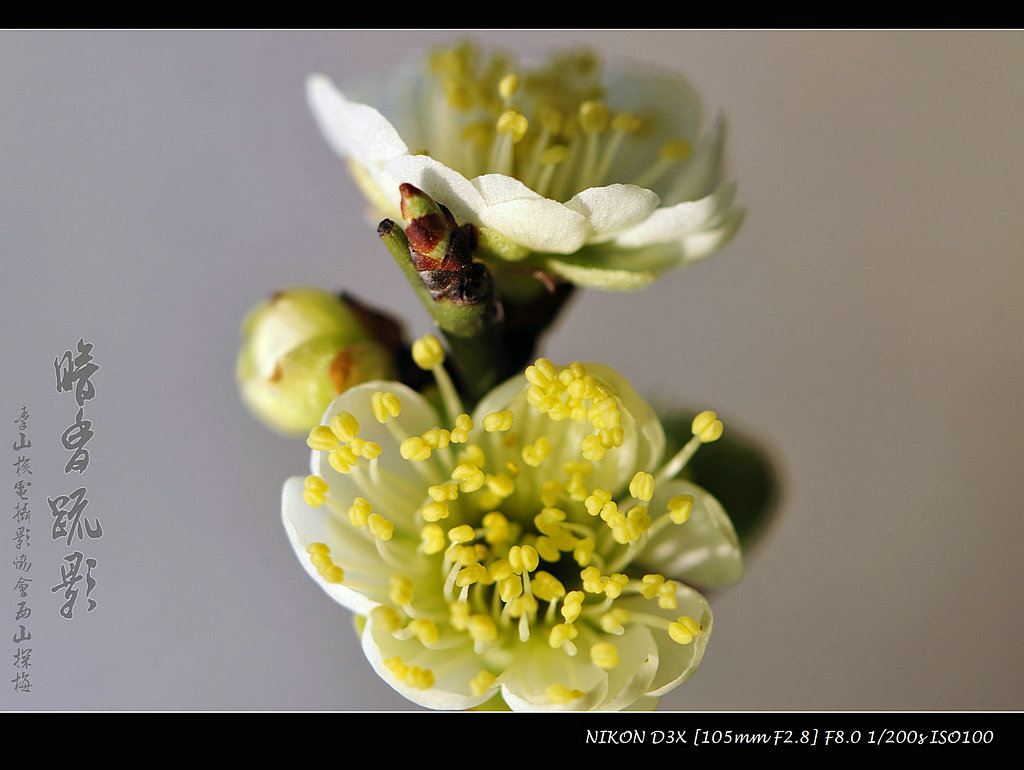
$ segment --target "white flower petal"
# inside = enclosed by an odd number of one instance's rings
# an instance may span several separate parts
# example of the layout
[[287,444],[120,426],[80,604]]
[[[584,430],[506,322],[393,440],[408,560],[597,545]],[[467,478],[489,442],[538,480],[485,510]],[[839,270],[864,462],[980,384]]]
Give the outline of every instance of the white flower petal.
[[[426,648],[415,639],[399,640],[384,630],[376,628],[372,616],[367,619],[362,636],[363,649],[369,662],[379,676],[410,701],[427,708],[438,710],[465,710],[483,703],[493,695],[493,689],[478,696],[472,693],[468,684],[478,672],[480,667],[471,642],[465,642],[457,647],[433,650]],[[407,666],[417,666],[435,674],[434,686],[427,688],[419,687],[407,680],[402,680],[383,662],[397,656]]]
[[670,207],[659,208],[641,223],[619,234],[614,240],[615,245],[624,248],[636,248],[677,239],[706,227],[715,221],[716,217],[731,206],[736,194],[736,184],[728,184],[718,189],[715,193],[700,200],[683,202]]
[[[514,660],[507,673],[508,679],[502,685],[502,695],[507,705],[514,711],[588,711],[596,709],[607,699],[609,678],[606,673],[592,664],[585,650],[581,650],[574,656],[570,656],[560,649],[553,649],[543,640],[530,640],[529,645],[521,645]],[[550,685],[561,685],[570,690],[578,690],[583,693],[580,697],[564,703],[553,702],[547,690]]]
[[674,578],[702,587],[722,587],[734,584],[742,578],[743,567],[739,541],[730,519],[717,499],[701,487],[686,480],[673,480],[660,485],[651,501],[650,511],[659,512],[667,509],[668,501],[677,494],[688,494],[695,498],[689,519],[681,525],[669,524],[652,537],[636,560],[637,565],[643,568],[659,571],[667,577]]
[[594,243],[611,238],[621,231],[644,221],[656,211],[660,199],[653,191],[635,185],[615,184],[603,187],[590,188],[579,193],[565,204],[569,208],[580,213],[586,218],[592,233],[589,242]]
[[[305,570],[331,598],[353,612],[364,615],[387,598],[387,574],[380,571],[379,558],[373,543],[327,507],[313,509],[303,499],[304,482],[302,477],[293,477],[286,482],[282,496],[282,519],[287,536],[297,557]],[[312,563],[307,548],[311,543],[323,543],[330,547],[332,560],[344,565],[346,583],[328,583]],[[350,588],[354,581],[361,589]]]
[[690,617],[701,625],[701,631],[689,644],[683,645],[676,642],[666,633],[652,633],[651,637],[657,648],[658,669],[655,675],[649,682],[646,695],[660,697],[689,679],[695,672],[701,661],[712,630],[712,614],[705,598],[698,592],[682,584],[677,583],[676,597],[677,607],[669,609],[661,608],[656,601],[637,596],[626,597],[619,600],[616,605],[628,611],[659,616],[672,623],[682,616]]
[[307,79],[306,90],[308,104],[325,139],[335,152],[346,158],[351,158],[365,165],[382,162],[408,154],[408,148],[396,129],[382,114],[372,107],[362,103],[349,101],[335,86],[329,78],[320,74],[314,74]]

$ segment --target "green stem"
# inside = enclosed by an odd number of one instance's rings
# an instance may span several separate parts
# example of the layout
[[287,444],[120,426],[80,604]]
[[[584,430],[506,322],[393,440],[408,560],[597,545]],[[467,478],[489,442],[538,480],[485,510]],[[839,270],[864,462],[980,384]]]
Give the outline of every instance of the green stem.
[[454,363],[457,382],[465,399],[473,404],[509,374],[489,275],[480,263],[474,263],[473,269],[485,271],[480,275],[487,278],[487,290],[481,290],[478,297],[463,297],[458,301],[445,296],[435,297],[413,265],[407,239],[401,227],[391,220],[384,220],[378,228],[378,234],[420,298],[447,342]]

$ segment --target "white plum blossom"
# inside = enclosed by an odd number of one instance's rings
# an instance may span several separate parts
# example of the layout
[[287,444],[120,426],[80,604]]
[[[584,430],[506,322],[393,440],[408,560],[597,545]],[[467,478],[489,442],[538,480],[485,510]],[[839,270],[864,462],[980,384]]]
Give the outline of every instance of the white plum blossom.
[[719,117],[704,134],[702,101],[692,87],[681,78],[636,65],[612,67],[605,73],[594,55],[586,51],[560,52],[539,68],[523,69],[501,55],[485,56],[470,44],[434,51],[423,68],[400,72],[361,99],[338,90],[328,77],[318,74],[307,79],[307,99],[328,144],[347,161],[353,176],[378,214],[398,219],[399,185],[409,182],[446,206],[460,223],[472,223],[479,229],[481,257],[494,266],[540,271],[581,285],[609,289],[638,289],[669,270],[712,254],[730,240],[742,223],[745,211],[734,204],[736,184],[724,179],[725,120]]
[[612,710],[648,708],[694,673],[707,645],[713,620],[707,601],[694,587],[726,586],[741,578],[742,564],[736,533],[722,507],[709,493],[678,475],[700,444],[717,439],[723,427],[712,412],[701,413],[693,422],[693,438],[674,456],[664,461],[665,432],[652,409],[618,372],[599,364],[557,366],[543,358],[484,397],[472,414],[465,414],[443,367],[440,343],[429,334],[413,347],[416,363],[433,372],[440,385],[442,408],[399,382],[381,381],[361,384],[338,396],[307,440],[313,451],[310,475],[289,479],[283,490],[283,524],[305,571],[337,602],[365,619],[360,636],[369,663],[386,682],[411,701],[432,709],[470,709],[499,695],[512,710]]

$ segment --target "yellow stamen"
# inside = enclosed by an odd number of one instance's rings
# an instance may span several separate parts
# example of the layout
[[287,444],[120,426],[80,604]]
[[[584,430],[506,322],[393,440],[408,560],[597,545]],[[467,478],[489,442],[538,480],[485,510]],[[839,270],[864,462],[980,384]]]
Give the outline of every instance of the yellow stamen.
[[552,684],[546,688],[545,693],[552,703],[563,705],[584,696],[583,692],[577,689],[570,689],[564,685],[560,684]]
[[441,365],[444,359],[444,352],[440,342],[436,336],[432,334],[428,334],[414,341],[412,348],[412,355],[415,362],[421,369],[430,370]]
[[682,645],[688,644],[701,632],[701,625],[688,616],[678,617],[676,622],[669,624],[669,635],[673,640]]
[[347,412],[343,411],[332,417],[329,427],[340,442],[351,442],[353,438],[357,436],[360,428],[358,421],[354,416]]
[[402,406],[400,398],[396,394],[388,392],[377,391],[371,397],[371,408],[377,421],[382,424],[386,423],[389,417],[396,418],[400,415]]
[[593,645],[590,649],[590,654],[592,662],[600,668],[607,670],[615,668],[619,663],[619,656],[617,647],[611,643],[607,642],[600,642]]

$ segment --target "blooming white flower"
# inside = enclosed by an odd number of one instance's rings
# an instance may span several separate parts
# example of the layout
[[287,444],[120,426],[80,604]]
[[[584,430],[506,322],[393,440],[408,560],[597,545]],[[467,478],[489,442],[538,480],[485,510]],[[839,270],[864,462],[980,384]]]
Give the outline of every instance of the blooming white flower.
[[617,372],[602,365],[577,363],[560,369],[544,358],[486,396],[471,416],[464,413],[442,367],[439,342],[430,335],[414,345],[414,358],[438,377],[445,405],[441,415],[422,395],[398,383],[381,381],[356,386],[337,398],[307,440],[313,450],[311,475],[289,479],[283,490],[283,522],[304,569],[336,600],[367,620],[361,631],[364,654],[380,676],[411,701],[435,709],[471,709],[498,693],[513,710],[612,710],[655,707],[658,698],[692,676],[710,636],[712,616],[705,598],[686,583],[711,586],[734,583],[743,573],[739,547],[730,519],[710,493],[676,477],[698,446],[721,435],[721,423],[708,411],[694,420],[692,441],[663,464],[664,432],[653,410]]
[[399,183],[411,183],[448,207],[459,222],[478,225],[484,258],[546,271],[581,285],[612,289],[637,289],[670,269],[707,256],[722,247],[739,229],[745,210],[733,205],[737,185],[723,180],[724,120],[720,118],[703,137],[701,99],[681,78],[634,66],[612,68],[602,82],[600,65],[590,52],[560,53],[543,67],[521,71],[501,56],[483,57],[474,47],[465,45],[433,52],[426,71],[404,72],[362,101],[344,95],[325,75],[310,76],[306,95],[322,133],[333,149],[348,161],[351,172],[368,199],[384,215],[397,220]]

